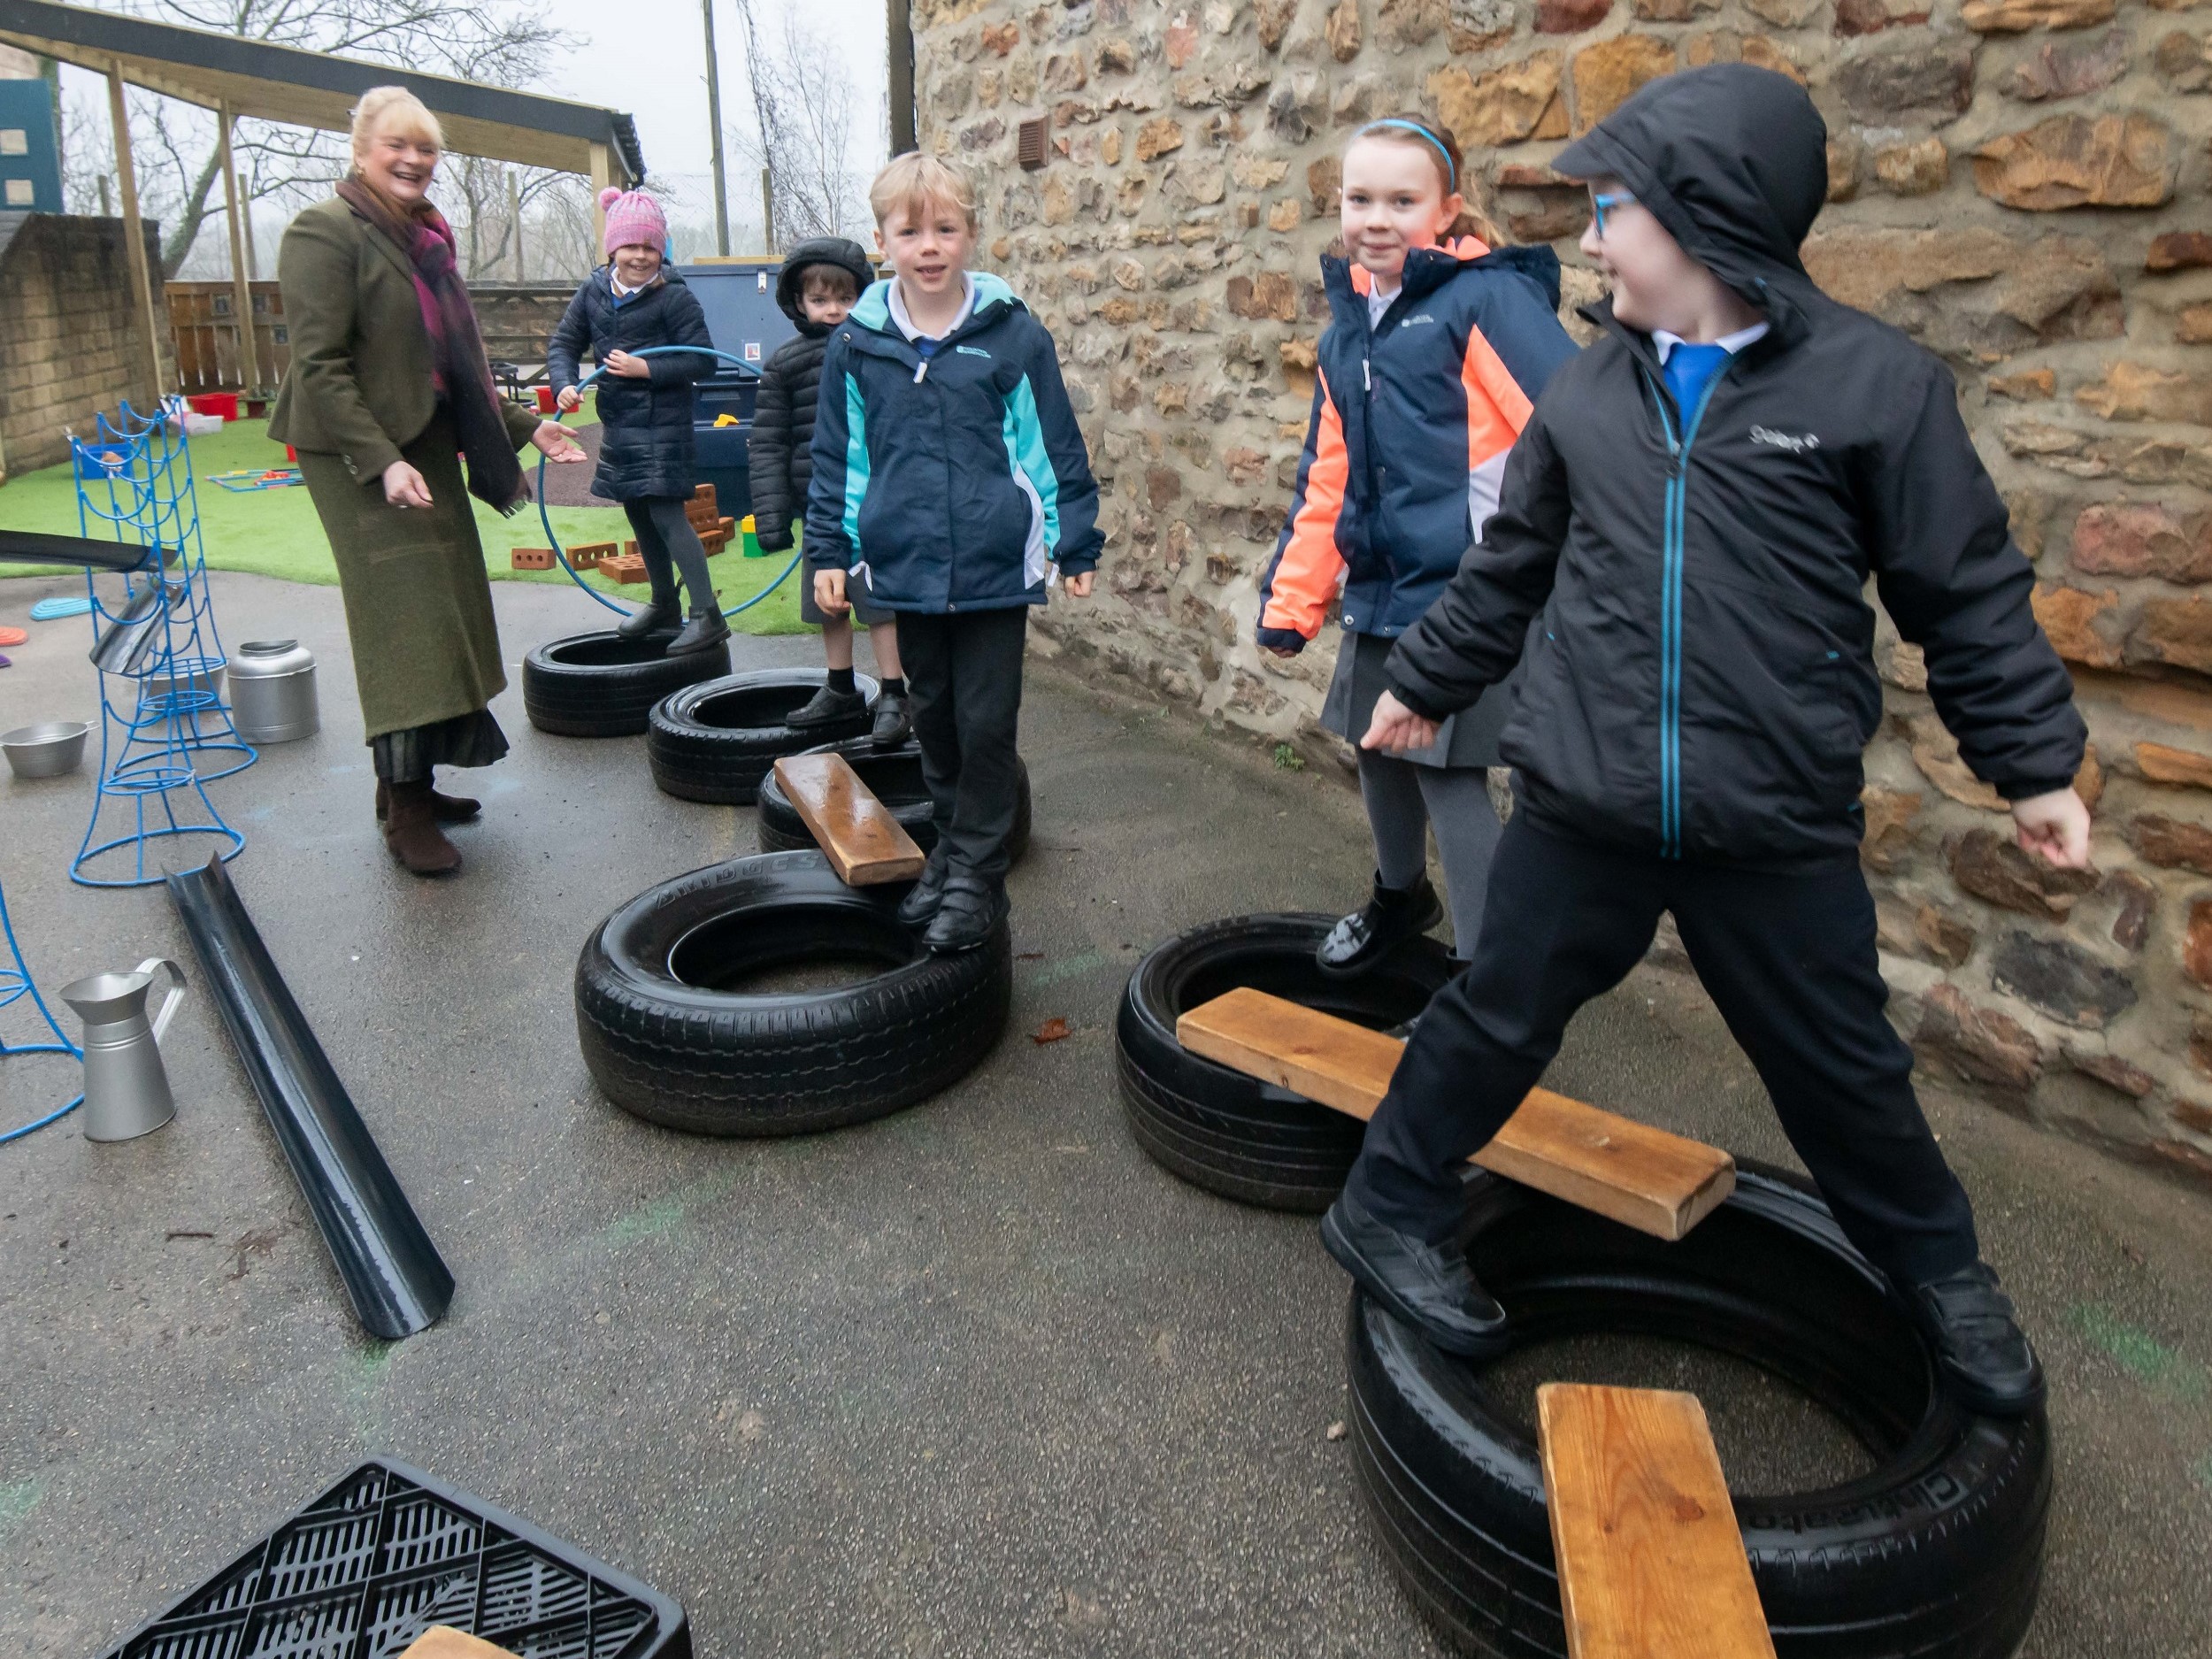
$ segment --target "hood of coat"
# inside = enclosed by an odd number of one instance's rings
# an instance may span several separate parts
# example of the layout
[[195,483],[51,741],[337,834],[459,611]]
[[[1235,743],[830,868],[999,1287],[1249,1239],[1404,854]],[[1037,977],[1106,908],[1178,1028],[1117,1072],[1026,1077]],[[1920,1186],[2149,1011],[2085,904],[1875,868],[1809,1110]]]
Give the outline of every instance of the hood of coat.
[[[972,271],[965,273],[974,288],[973,303],[964,320],[945,338],[952,340],[991,323],[1009,309],[1022,308],[1022,303],[1004,280],[989,273]],[[872,334],[887,337],[903,344],[906,338],[891,318],[890,292],[895,278],[885,278],[872,284],[863,294],[848,321]]]
[[842,269],[854,278],[856,296],[866,293],[876,276],[864,250],[856,242],[842,237],[819,237],[803,242],[787,252],[778,277],[775,298],[780,308],[806,335],[826,336],[828,326],[808,320],[803,304],[802,279],[807,266],[829,265]]
[[1649,82],[1552,162],[1554,170],[1571,178],[1617,177],[1685,250],[1754,305],[1772,310],[1774,288],[1810,289],[1798,250],[1826,199],[1826,127],[1805,89],[1777,72],[1746,64],[1724,64],[1689,70]]
[[[1516,246],[1493,250],[1474,237],[1463,237],[1451,243],[1410,251],[1401,278],[1404,292],[1415,300],[1433,290],[1463,270],[1479,269],[1517,272],[1534,281],[1555,311],[1561,301],[1560,261],[1552,249],[1545,246]],[[1372,290],[1372,273],[1340,257],[1330,255],[1322,259],[1325,285],[1333,300],[1364,317],[1366,296]]]

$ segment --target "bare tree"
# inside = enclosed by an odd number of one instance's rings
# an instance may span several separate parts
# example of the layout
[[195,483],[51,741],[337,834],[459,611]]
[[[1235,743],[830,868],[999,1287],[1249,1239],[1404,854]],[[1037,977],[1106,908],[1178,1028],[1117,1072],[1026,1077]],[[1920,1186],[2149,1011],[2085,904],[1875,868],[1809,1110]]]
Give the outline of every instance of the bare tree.
[[[556,54],[576,41],[519,4],[472,4],[469,0],[108,0],[107,8],[246,38],[373,59],[507,87],[524,87],[541,78]],[[162,254],[165,275],[175,275],[220,199],[211,202],[219,173],[215,122],[211,113],[134,90],[127,99],[134,150],[144,157],[139,183],[147,212],[165,224]],[[342,174],[347,161],[343,135],[242,120],[234,146],[246,204],[328,183]],[[96,189],[99,166],[111,170],[112,142],[71,144],[73,174],[82,187]],[[73,188],[72,205],[89,207]]]
[[759,0],[733,0],[739,19],[755,124],[752,133],[733,134],[735,149],[768,171],[774,222],[770,234],[784,248],[807,237],[840,234],[856,220],[860,187],[850,165],[851,82],[841,58],[824,39],[801,21],[795,7],[783,11],[780,29],[772,37],[763,28]]

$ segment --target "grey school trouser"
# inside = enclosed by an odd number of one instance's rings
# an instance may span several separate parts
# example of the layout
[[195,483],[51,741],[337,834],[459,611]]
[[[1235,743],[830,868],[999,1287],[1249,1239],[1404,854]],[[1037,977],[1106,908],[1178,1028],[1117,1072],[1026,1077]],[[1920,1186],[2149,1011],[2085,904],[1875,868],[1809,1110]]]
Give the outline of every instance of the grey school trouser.
[[1410,887],[1426,869],[1427,830],[1433,825],[1440,851],[1457,956],[1470,957],[1480,933],[1490,867],[1502,828],[1488,794],[1486,767],[1430,767],[1363,749],[1358,757],[1359,780],[1376,847],[1378,874],[1386,887]]

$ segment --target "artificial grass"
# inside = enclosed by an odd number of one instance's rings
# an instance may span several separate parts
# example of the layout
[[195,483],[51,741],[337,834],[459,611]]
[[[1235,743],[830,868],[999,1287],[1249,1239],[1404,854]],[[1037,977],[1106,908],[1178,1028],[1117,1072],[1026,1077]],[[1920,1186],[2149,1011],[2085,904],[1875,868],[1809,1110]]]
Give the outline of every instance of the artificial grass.
[[[203,542],[209,566],[317,585],[335,585],[338,577],[327,541],[304,486],[245,493],[229,491],[211,481],[214,473],[286,466],[283,446],[267,438],[265,421],[242,419],[189,442]],[[66,464],[11,478],[0,489],[0,528],[105,538],[106,527],[96,522],[81,532],[73,467]],[[521,572],[509,568],[513,547],[545,545],[544,528],[534,503],[506,519],[479,502],[473,504],[490,580],[570,584],[564,571]],[[779,576],[791,560],[788,553],[747,560],[733,544],[709,564],[724,606],[751,598]],[[547,510],[562,547],[630,539],[628,522],[619,508],[553,508]],[[802,568],[764,602],[729,618],[733,629],[757,635],[809,632],[797,613]],[[644,587],[620,588],[591,571],[583,577],[592,587],[633,603],[643,600]],[[68,573],[66,570],[0,565],[0,577]],[[580,612],[596,621],[610,615],[579,594]],[[525,451],[525,463],[534,477],[535,451]]]

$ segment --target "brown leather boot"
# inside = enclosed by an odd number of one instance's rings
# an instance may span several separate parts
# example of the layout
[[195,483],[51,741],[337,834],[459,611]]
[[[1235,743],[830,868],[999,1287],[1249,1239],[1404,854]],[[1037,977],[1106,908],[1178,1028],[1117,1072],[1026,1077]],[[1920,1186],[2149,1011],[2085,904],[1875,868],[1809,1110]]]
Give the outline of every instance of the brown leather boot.
[[[433,790],[431,795],[434,819],[440,823],[465,823],[475,821],[480,812],[480,803],[472,798],[451,795]],[[389,805],[389,785],[380,778],[376,787],[375,814],[380,823],[387,819]]]
[[410,872],[423,876],[442,875],[458,871],[463,856],[438,828],[434,806],[434,793],[426,780],[392,783],[388,792],[388,804],[383,832],[388,849]]

